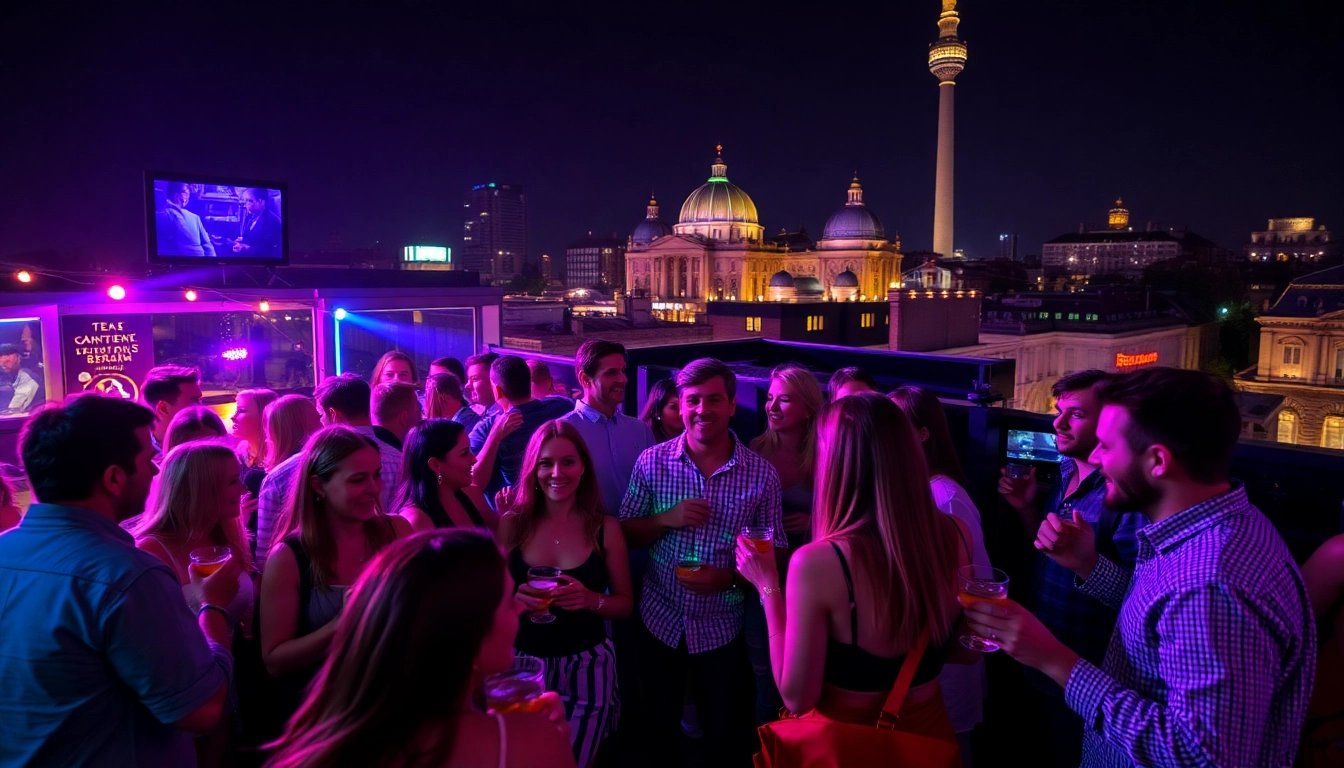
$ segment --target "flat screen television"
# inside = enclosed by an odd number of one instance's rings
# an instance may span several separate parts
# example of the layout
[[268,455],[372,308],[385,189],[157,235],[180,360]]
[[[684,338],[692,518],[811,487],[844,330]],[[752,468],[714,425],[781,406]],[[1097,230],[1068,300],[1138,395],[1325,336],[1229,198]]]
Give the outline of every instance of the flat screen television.
[[1051,433],[1009,429],[1008,433],[1006,454],[1008,459],[1020,461],[1061,462],[1061,457],[1057,450],[1055,436]]
[[228,264],[282,266],[289,264],[288,191],[285,182],[207,176],[170,172],[146,171],[145,177],[147,251],[150,264],[190,265],[221,265]]

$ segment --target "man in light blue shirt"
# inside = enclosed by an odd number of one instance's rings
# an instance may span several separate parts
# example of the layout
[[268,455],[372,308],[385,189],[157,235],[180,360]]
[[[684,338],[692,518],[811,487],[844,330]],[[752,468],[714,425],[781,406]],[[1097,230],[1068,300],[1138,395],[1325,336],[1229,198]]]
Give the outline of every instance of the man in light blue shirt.
[[0,536],[0,742],[0,765],[123,766],[196,766],[192,735],[214,729],[224,709],[232,665],[226,607],[236,594],[241,566],[235,558],[207,579],[193,570],[189,589],[199,592],[202,607],[193,618],[176,575],[162,560],[138,549],[119,523],[141,513],[156,469],[149,434],[154,415],[137,402],[83,393],[32,417],[20,437],[22,458],[37,500],[18,527]]
[[215,258],[217,254],[211,238],[201,218],[186,208],[190,198],[190,185],[179,182],[168,182],[165,192],[166,206],[156,213],[156,242],[158,254],[165,256],[195,256]]
[[573,411],[562,419],[574,426],[584,440],[591,456],[607,514],[618,514],[636,462],[641,453],[656,443],[652,430],[637,418],[626,415],[621,410],[628,381],[626,351],[622,344],[601,340],[584,341],[576,352],[575,371],[584,394]]

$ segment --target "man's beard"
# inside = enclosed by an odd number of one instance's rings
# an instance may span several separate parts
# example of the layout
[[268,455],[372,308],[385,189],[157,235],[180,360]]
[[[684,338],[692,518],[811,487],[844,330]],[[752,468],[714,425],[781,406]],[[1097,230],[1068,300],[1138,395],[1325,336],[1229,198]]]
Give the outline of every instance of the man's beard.
[[1133,464],[1122,476],[1110,476],[1107,492],[1104,501],[1105,506],[1114,510],[1135,511],[1142,511],[1153,505],[1160,498],[1157,490],[1144,476],[1139,464]]

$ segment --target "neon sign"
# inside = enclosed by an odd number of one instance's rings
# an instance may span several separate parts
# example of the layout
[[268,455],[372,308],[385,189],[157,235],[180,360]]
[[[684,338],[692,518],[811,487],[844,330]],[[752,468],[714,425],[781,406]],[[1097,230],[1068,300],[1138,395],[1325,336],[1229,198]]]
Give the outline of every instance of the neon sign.
[[1116,368],[1124,368],[1142,366],[1156,363],[1159,356],[1157,352],[1145,352],[1131,355],[1117,352],[1115,364]]

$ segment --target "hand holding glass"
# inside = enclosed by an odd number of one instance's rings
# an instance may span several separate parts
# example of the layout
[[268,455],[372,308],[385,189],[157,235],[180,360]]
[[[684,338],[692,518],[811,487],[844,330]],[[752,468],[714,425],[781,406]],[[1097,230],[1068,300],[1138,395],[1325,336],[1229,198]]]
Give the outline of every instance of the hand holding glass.
[[556,617],[549,611],[552,600],[551,594],[554,589],[560,585],[562,576],[560,568],[545,566],[529,568],[527,588],[529,593],[538,599],[538,611],[529,618],[534,623],[549,623],[554,621]]
[[232,551],[230,547],[224,546],[217,546],[213,547],[205,547],[192,550],[189,554],[190,561],[203,576],[210,576],[226,564],[232,558]]
[[[984,602],[993,605],[1007,605],[1009,578],[1005,572],[988,566],[968,565],[958,568],[958,601],[964,609],[976,603]],[[991,652],[999,650],[1000,646],[996,638],[984,638],[972,633],[960,637],[961,644],[969,649],[982,652]]]
[[773,546],[774,528],[767,526],[750,526],[741,528],[741,537],[752,547],[760,553],[769,553]]
[[545,691],[544,678],[544,663],[539,659],[527,656],[517,656],[509,669],[485,678],[485,689],[487,706],[500,714],[509,714],[523,712],[538,712],[545,706],[545,702],[540,698]]

